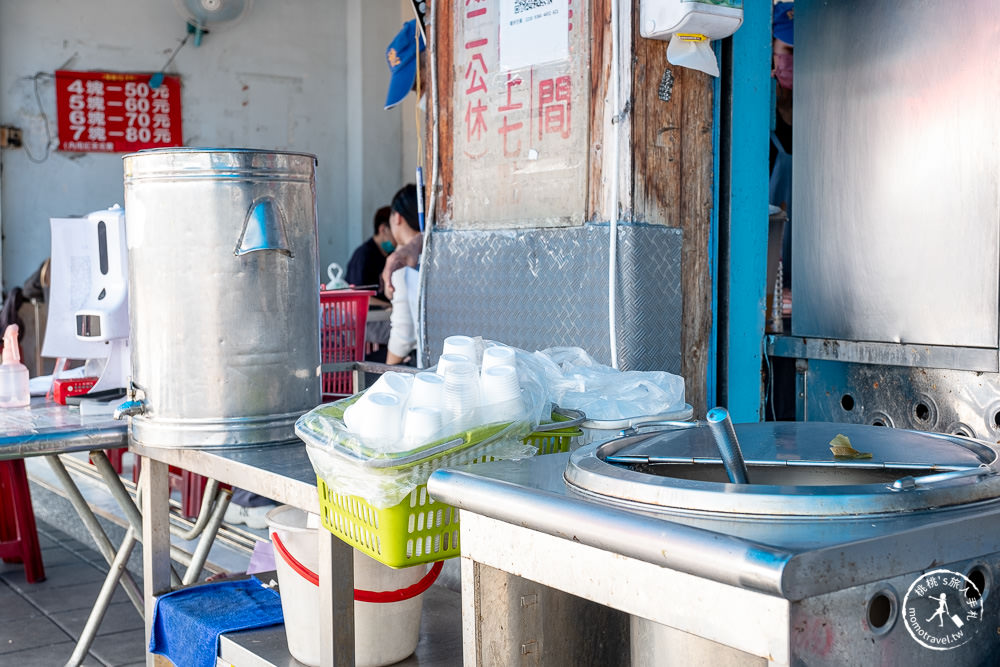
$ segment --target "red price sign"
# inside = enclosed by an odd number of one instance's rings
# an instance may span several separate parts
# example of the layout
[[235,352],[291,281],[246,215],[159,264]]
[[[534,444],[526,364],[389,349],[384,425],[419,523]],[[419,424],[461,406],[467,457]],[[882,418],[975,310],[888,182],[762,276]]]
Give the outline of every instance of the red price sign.
[[180,79],[175,76],[164,76],[162,84],[155,88],[150,87],[151,74],[98,72],[81,72],[61,70],[55,72],[59,143],[58,150],[77,152],[131,152],[148,148],[182,146]]

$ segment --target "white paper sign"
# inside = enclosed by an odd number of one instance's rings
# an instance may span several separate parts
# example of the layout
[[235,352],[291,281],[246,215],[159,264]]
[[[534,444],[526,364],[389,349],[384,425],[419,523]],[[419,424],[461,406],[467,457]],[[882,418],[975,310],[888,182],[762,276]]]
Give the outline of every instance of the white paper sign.
[[102,342],[78,340],[75,334],[76,328],[75,314],[84,306],[91,294],[93,271],[97,270],[98,252],[98,243],[95,225],[86,218],[51,218],[50,222],[51,232],[51,277],[48,314],[42,355],[51,358],[86,359],[107,357],[111,347]]
[[[568,0],[500,0],[499,57],[501,70],[515,70],[555,61],[565,60],[569,57],[568,44],[568,34],[570,19]],[[576,9],[580,10],[583,3],[579,3]]]

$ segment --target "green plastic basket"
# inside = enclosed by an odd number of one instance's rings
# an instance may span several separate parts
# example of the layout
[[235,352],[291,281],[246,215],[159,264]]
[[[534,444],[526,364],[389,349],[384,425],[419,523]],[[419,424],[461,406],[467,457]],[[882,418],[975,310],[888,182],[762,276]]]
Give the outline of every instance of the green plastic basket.
[[[324,527],[336,536],[374,559],[390,567],[399,568],[460,556],[458,508],[436,501],[427,493],[426,484],[419,485],[400,504],[380,510],[358,496],[336,493],[321,478],[317,478],[321,522]],[[525,438],[526,443],[537,445],[539,455],[569,451],[574,440],[584,433],[578,425],[583,421],[583,416],[553,411],[553,422],[542,426]],[[494,460],[487,455],[471,463],[478,463]]]
[[569,451],[573,443],[582,436],[584,432],[580,426],[585,419],[584,413],[573,410],[562,410],[558,408],[552,412],[552,422],[539,426],[538,429],[525,438],[525,443],[537,445],[539,455],[564,452]]

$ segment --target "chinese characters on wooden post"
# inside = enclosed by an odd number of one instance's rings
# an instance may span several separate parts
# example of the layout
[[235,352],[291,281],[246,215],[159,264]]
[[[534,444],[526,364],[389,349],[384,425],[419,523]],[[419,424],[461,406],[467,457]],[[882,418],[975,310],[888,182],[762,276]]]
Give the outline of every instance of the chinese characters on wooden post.
[[454,193],[452,227],[465,228],[543,227],[582,224],[585,215],[588,153],[589,110],[587,13],[580,0],[461,0],[456,11],[453,90],[454,138]]

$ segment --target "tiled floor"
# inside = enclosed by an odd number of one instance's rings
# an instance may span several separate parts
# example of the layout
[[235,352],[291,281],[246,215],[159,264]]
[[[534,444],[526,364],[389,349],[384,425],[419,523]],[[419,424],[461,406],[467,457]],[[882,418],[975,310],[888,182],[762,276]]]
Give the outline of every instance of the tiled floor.
[[[0,666],[47,667],[62,665],[70,658],[102,585],[107,565],[98,552],[44,521],[38,521],[38,529],[46,575],[46,581],[33,584],[26,583],[22,564],[0,562]],[[415,653],[399,665],[416,667],[458,667],[462,662],[460,594],[438,583],[425,596],[420,642]],[[119,586],[116,591],[89,655],[83,664],[96,667],[145,665],[143,621]],[[299,664],[286,656],[280,663]]]
[[[47,580],[28,585],[21,564],[0,562],[0,667],[46,667],[62,665],[70,658],[102,585],[108,566],[87,535],[68,502],[50,489],[57,486],[45,476],[50,472],[45,462],[29,460],[29,476],[32,482],[32,497]],[[462,644],[458,562],[448,561],[438,583],[425,594],[419,643],[415,653],[400,664],[418,667],[456,667],[462,664]],[[143,620],[119,586],[84,665],[102,667],[145,664]],[[76,476],[76,481],[93,509],[100,514],[120,513],[102,485]],[[243,572],[249,555],[216,544],[209,558],[223,571]],[[125,522],[119,515],[117,524],[99,519],[116,548],[124,531],[119,525]],[[133,552],[132,576],[141,589],[141,544]],[[275,664],[299,664],[285,654],[283,634],[279,637],[283,656]]]
[[[105,561],[95,549],[85,546],[47,523],[39,522],[38,529],[46,575],[46,581],[33,584],[26,583],[22,564],[0,563],[0,664],[24,667],[62,665],[69,659],[99,592],[107,567]],[[103,666],[144,665],[144,631],[141,617],[119,587],[114,597],[85,665]]]

